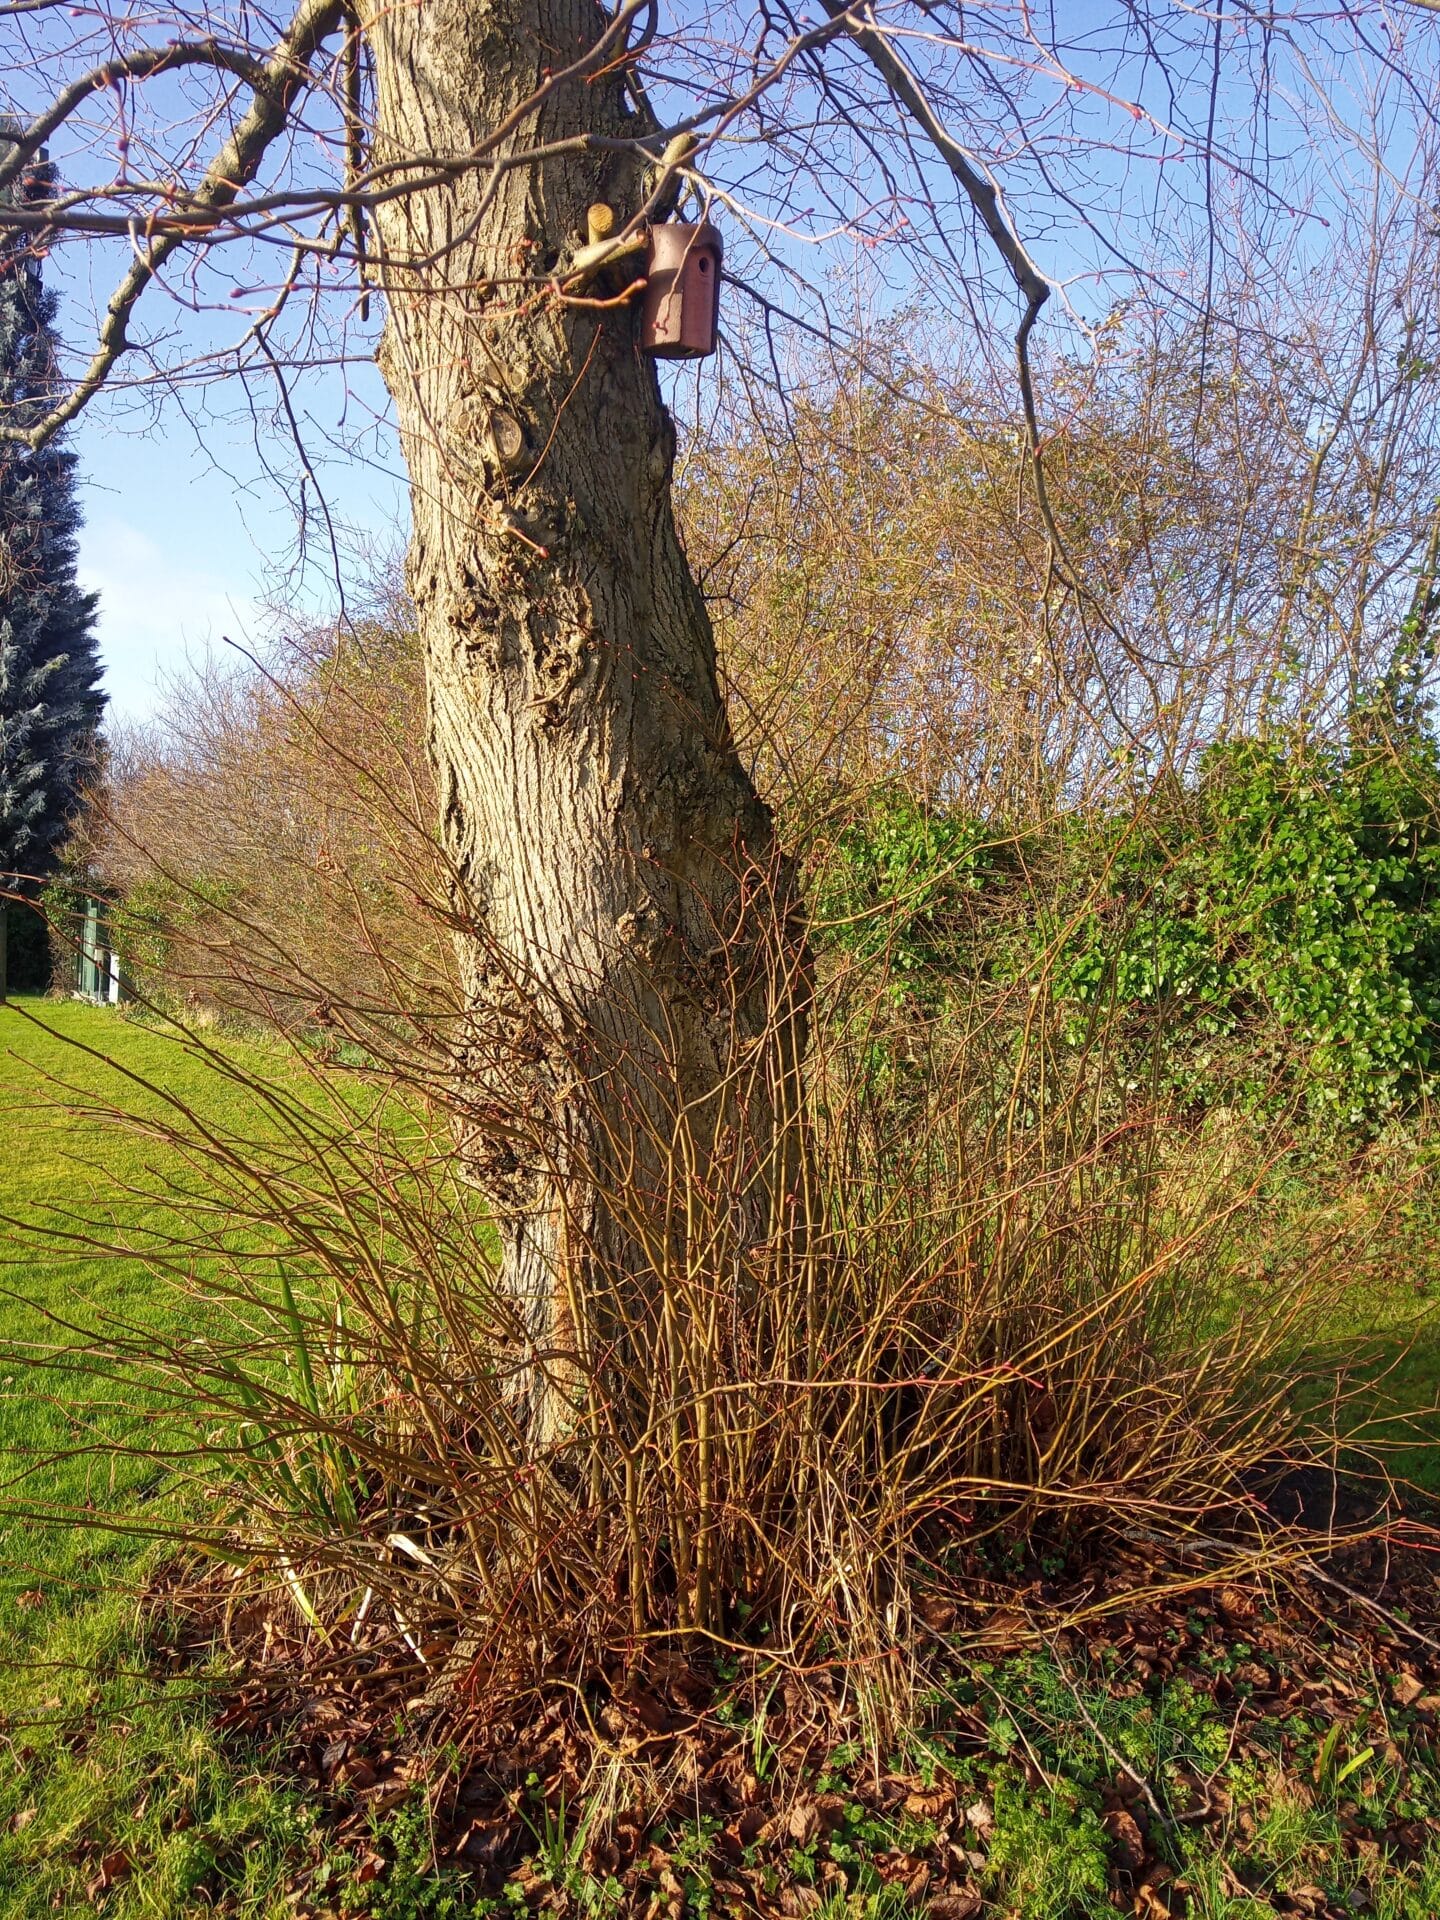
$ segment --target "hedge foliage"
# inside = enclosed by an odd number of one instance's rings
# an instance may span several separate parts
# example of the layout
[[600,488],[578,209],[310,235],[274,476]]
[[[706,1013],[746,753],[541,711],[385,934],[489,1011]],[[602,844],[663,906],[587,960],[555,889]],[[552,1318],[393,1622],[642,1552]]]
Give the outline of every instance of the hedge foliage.
[[1098,816],[1068,815],[1027,833],[927,806],[894,788],[875,796],[819,864],[814,891],[821,945],[885,960],[894,997],[920,1012],[938,1013],[963,984],[1013,982],[1024,969],[1058,1001],[1069,1040],[1085,1045],[1103,1024],[1111,1042],[1127,1050],[1134,1078],[1177,1105],[1300,1106],[1316,1119],[1371,1126],[1429,1096],[1440,1068],[1440,761],[1434,741],[1420,736],[1398,745],[1344,748],[1243,740],[1212,748],[1192,785],[1164,784],[1131,806]]

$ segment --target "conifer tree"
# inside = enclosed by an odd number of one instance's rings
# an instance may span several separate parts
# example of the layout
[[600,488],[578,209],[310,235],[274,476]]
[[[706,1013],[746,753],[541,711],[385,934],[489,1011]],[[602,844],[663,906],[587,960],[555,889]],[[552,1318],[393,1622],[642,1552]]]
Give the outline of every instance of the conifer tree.
[[[81,590],[75,576],[80,520],[73,453],[53,442],[37,451],[8,440],[0,443],[0,999],[6,987],[7,912],[5,897],[28,893],[54,867],[81,785],[95,764],[97,731],[104,707],[95,626],[97,597]],[[22,426],[54,405],[60,383],[54,324],[58,300],[42,281],[43,238],[33,231],[10,229],[0,239],[0,419]],[[41,206],[55,194],[55,171],[44,159],[21,174],[6,197]],[[11,130],[0,125],[0,148]]]

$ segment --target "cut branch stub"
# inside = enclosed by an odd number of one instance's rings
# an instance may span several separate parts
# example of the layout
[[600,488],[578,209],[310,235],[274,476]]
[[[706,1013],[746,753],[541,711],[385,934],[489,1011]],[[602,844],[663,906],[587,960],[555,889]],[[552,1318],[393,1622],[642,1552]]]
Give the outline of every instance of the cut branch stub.
[[488,430],[490,445],[496,464],[507,473],[513,473],[526,463],[527,441],[523,424],[513,413],[498,407],[489,413]]

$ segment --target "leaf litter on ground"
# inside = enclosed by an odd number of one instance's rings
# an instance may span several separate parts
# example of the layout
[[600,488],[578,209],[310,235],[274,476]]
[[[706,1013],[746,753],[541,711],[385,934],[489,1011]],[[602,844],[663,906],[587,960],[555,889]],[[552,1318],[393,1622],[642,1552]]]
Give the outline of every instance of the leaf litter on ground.
[[[586,1684],[506,1689],[478,1671],[439,1706],[427,1667],[394,1636],[337,1652],[320,1644],[284,1598],[236,1611],[226,1647],[232,1668],[215,1720],[235,1746],[276,1760],[319,1808],[330,1850],[291,1882],[297,1916],[371,1912],[388,1920],[493,1907],[512,1914],[757,1915],[1015,1915],[1042,1920],[1125,1912],[1147,1919],[1211,1916],[1393,1914],[1431,1920],[1440,1883],[1440,1536],[1414,1524],[1361,1538],[1290,1578],[1163,1579],[1160,1550],[1141,1543],[1071,1592],[1053,1578],[972,1580],[966,1607],[933,1595],[917,1611],[930,1621],[915,1652],[913,1725],[895,1751],[876,1751],[843,1658],[786,1673],[763,1650],[719,1656],[669,1647],[602,1662]],[[211,1656],[225,1607],[221,1581],[156,1593],[198,1659]],[[1105,1599],[1149,1587],[1150,1597],[1116,1614]]]

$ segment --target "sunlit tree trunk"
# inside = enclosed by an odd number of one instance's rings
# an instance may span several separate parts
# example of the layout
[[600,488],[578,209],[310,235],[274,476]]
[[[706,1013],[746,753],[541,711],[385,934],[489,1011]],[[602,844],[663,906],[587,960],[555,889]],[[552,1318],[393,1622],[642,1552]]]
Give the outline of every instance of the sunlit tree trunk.
[[[737,756],[718,689],[711,625],[678,539],[670,495],[675,440],[650,358],[638,349],[634,304],[597,312],[533,290],[585,236],[586,206],[604,199],[626,220],[648,189],[639,155],[578,150],[500,175],[473,166],[378,209],[378,269],[389,309],[381,366],[394,397],[411,478],[414,526],[408,573],[427,658],[430,750],[438,776],[443,843],[456,875],[461,971],[473,1021],[460,1055],[467,1158],[502,1221],[507,1280],[539,1353],[584,1349],[568,1307],[596,1259],[639,1272],[647,1233],[660,1234],[667,1145],[685,1133],[704,1164],[742,1129],[752,1172],[747,1233],[765,1234],[785,1210],[772,1155],[782,1088],[799,1052],[797,937],[769,933],[790,915],[789,875],[775,848],[772,821]],[[377,84],[375,160],[466,154],[603,33],[606,18],[592,0],[432,0],[379,12],[369,30]],[[508,150],[644,133],[615,72],[563,85],[517,123]],[[606,1202],[618,1187],[647,1196],[640,1234]],[[538,1121],[551,1150],[528,1148],[503,1121],[518,1110]]]

